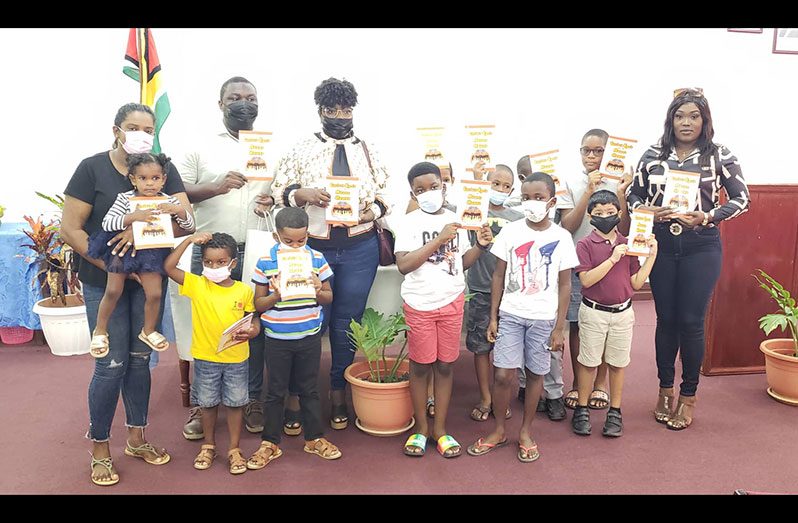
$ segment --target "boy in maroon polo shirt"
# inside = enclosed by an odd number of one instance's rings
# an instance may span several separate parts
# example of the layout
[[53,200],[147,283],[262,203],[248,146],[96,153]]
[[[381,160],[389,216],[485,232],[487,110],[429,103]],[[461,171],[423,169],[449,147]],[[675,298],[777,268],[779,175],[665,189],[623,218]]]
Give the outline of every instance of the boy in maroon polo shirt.
[[615,193],[607,190],[598,190],[590,198],[586,209],[595,230],[577,243],[576,249],[579,263],[575,270],[582,284],[582,303],[579,310],[580,346],[577,362],[579,402],[572,419],[573,432],[580,435],[590,435],[591,429],[588,401],[596,367],[604,360],[609,365],[610,388],[610,404],[602,434],[609,437],[622,437],[623,427],[620,407],[623,387],[624,368],[629,364],[634,321],[631,299],[634,292],[642,287],[649,275],[656,259],[657,243],[653,236],[649,239],[650,255],[641,267],[637,257],[627,256],[627,238],[618,232],[620,202]]

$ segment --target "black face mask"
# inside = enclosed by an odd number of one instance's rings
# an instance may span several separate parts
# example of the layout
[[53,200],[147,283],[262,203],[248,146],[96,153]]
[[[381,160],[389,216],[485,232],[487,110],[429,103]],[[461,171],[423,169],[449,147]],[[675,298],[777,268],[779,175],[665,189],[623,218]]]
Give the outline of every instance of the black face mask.
[[617,215],[611,215],[613,216],[599,217],[591,217],[590,224],[604,234],[607,234],[611,231],[618,225],[620,221],[620,217]]
[[252,129],[252,125],[258,114],[258,104],[245,100],[239,100],[226,105],[225,118],[227,124],[230,129],[235,131]]
[[343,139],[348,137],[351,135],[353,127],[353,119],[322,117],[323,130],[325,134],[335,139]]

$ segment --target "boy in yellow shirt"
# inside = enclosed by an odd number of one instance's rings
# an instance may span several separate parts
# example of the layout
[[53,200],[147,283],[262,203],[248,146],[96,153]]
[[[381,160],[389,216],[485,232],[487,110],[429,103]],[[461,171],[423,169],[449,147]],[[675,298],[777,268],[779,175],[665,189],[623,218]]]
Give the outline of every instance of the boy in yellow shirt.
[[[205,441],[194,461],[194,467],[199,470],[208,469],[216,456],[214,431],[219,402],[227,408],[227,422],[230,439],[229,462],[232,475],[246,472],[246,461],[239,447],[239,443],[243,420],[243,407],[248,403],[248,367],[249,347],[247,340],[255,337],[261,332],[257,315],[253,315],[249,328],[237,332],[232,339],[241,342],[216,352],[224,330],[243,318],[246,313],[254,312],[254,294],[249,285],[231,279],[231,270],[237,262],[237,243],[230,234],[202,232],[189,236],[165,259],[164,268],[169,277],[180,285],[179,293],[190,298],[192,303],[192,341],[191,350],[194,361],[194,387],[197,393],[198,404],[202,409],[202,421]],[[202,277],[177,268],[177,262],[190,244],[200,245],[203,265]]]

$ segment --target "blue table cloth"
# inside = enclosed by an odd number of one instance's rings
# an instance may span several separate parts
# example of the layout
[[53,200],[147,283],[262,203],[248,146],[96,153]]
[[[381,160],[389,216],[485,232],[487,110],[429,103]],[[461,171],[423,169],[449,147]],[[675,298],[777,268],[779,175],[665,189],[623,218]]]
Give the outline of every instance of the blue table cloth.
[[25,257],[34,254],[29,248],[20,246],[29,239],[21,230],[30,228],[27,223],[19,223],[1,222],[0,227],[0,327],[9,327],[20,326],[35,330],[41,328],[39,317],[31,311],[34,305],[42,297],[38,285],[34,285],[34,280],[38,267],[38,263],[25,261]]

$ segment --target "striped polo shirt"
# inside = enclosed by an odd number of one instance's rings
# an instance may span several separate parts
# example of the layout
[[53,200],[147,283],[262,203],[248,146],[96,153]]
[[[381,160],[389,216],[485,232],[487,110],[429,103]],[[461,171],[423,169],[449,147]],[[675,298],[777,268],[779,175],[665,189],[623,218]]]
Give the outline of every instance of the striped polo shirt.
[[[314,299],[294,299],[296,300],[280,301],[272,308],[267,310],[261,314],[261,322],[267,337],[286,340],[301,339],[319,332],[322,324],[323,316],[322,307],[318,305]],[[260,258],[256,264],[252,278],[253,282],[259,285],[269,285],[269,278],[278,274],[277,253],[280,244],[275,244],[270,250],[267,256]],[[303,247],[312,254],[312,270],[322,282],[332,277],[333,273],[322,253],[307,246]],[[273,291],[270,287],[267,294],[271,295]]]

